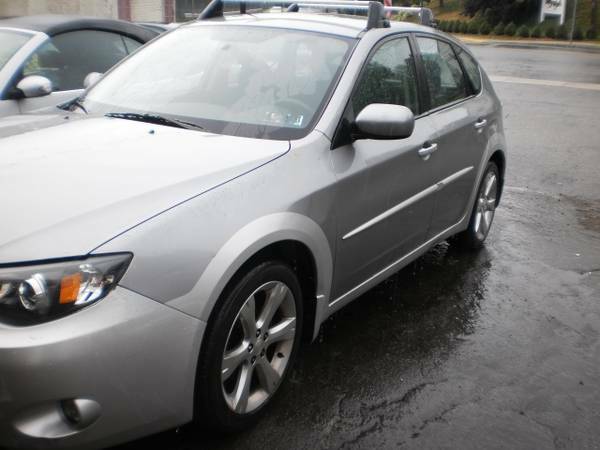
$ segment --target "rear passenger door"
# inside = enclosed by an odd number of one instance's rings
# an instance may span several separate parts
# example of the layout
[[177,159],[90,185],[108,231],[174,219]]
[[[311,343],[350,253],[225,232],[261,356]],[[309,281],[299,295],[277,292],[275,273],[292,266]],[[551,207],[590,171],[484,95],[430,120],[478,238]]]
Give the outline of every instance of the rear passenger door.
[[473,104],[476,94],[451,43],[428,35],[417,35],[416,40],[419,51],[422,72],[429,100],[428,104],[429,114],[432,119],[437,132],[436,140],[438,147],[431,160],[437,175],[439,189],[436,195],[436,199],[429,237],[436,236],[459,222],[467,211],[481,160],[484,154],[485,146],[479,136],[480,129],[477,118],[473,116]]

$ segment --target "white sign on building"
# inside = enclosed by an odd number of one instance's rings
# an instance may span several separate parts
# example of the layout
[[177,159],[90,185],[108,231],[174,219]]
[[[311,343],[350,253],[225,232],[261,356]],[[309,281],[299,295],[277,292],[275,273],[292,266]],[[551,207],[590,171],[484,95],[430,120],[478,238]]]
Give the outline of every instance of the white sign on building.
[[541,0],[542,4],[541,11],[540,22],[543,22],[546,16],[559,16],[560,25],[564,24],[566,12],[566,0]]

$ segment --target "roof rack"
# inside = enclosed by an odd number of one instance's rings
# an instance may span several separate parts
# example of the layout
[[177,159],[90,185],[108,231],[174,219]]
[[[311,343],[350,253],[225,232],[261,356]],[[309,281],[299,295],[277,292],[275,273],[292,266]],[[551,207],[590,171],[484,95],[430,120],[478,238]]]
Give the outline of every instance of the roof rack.
[[367,23],[366,30],[374,28],[388,28],[390,24],[386,13],[398,13],[418,16],[420,23],[429,26],[433,26],[433,13],[429,8],[413,7],[387,7],[378,1],[350,0],[256,0],[212,0],[200,14],[197,20],[205,20],[225,16],[225,5],[239,5],[239,14],[246,14],[249,9],[261,9],[275,7],[280,7],[288,12],[297,12],[302,8],[344,11],[349,12],[367,12]]

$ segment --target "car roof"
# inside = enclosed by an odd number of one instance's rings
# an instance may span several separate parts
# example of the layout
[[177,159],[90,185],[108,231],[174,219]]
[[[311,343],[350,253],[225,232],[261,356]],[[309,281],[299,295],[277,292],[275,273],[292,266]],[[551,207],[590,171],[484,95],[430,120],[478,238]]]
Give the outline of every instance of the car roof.
[[[201,24],[238,24],[319,32],[354,38],[358,38],[365,30],[367,22],[366,16],[339,15],[316,12],[307,13],[295,12],[267,12],[255,14],[231,15],[212,19],[195,21],[186,25],[186,27]],[[392,32],[437,32],[432,28],[407,22],[391,20],[390,27],[384,29]]]
[[114,32],[122,34],[144,43],[156,37],[158,33],[152,30],[124,21],[81,16],[63,15],[39,15],[23,16],[0,19],[0,27],[21,29],[42,32],[52,37],[61,33],[86,29]]

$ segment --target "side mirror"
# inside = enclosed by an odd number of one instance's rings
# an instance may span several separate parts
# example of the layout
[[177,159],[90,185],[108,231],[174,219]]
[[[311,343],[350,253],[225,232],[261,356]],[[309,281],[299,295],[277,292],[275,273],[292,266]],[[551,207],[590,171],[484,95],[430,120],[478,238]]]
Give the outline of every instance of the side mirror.
[[411,136],[414,129],[415,122],[414,115],[410,109],[404,106],[387,104],[370,104],[363,109],[358,115],[355,121],[355,127],[360,137],[376,139],[402,139]]
[[39,97],[51,94],[53,89],[51,81],[47,78],[42,76],[36,75],[32,75],[24,78],[16,85],[16,88],[21,91],[26,98],[30,98]]
[[95,84],[102,78],[103,74],[98,72],[90,72],[85,78],[83,82],[83,86],[85,90],[86,89]]

